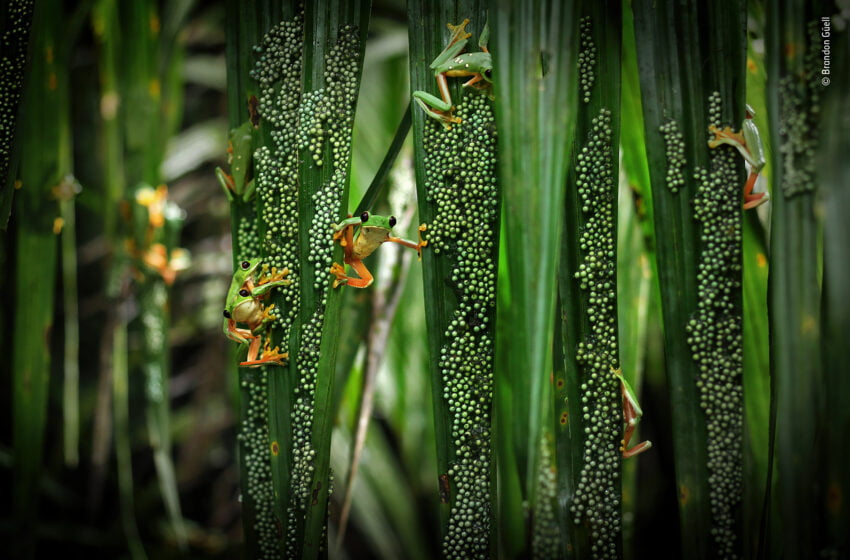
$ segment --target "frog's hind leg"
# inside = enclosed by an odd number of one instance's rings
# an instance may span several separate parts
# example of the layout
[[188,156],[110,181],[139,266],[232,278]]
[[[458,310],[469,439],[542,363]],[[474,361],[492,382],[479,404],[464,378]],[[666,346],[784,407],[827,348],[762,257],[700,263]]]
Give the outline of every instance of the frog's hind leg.
[[744,189],[744,209],[747,210],[755,208],[768,201],[769,197],[768,193],[765,191],[753,193],[759,174],[760,173],[751,171]]
[[360,259],[353,258],[346,261],[354,270],[359,276],[359,278],[348,276],[344,274],[344,267],[335,264],[331,271],[337,278],[334,282],[334,288],[341,284],[345,284],[357,288],[365,288],[371,285],[374,279],[372,275]]
[[472,78],[463,84],[463,87],[467,87],[472,86],[476,88],[476,89],[480,89],[486,87],[490,84],[486,84],[477,85],[485,79],[481,73],[475,73]]
[[651,440],[644,441],[630,448],[628,447],[637,426],[637,419],[639,415],[633,404],[628,399],[624,399],[623,404],[623,412],[625,427],[624,436],[622,440],[620,450],[624,459],[637,455],[651,448]]

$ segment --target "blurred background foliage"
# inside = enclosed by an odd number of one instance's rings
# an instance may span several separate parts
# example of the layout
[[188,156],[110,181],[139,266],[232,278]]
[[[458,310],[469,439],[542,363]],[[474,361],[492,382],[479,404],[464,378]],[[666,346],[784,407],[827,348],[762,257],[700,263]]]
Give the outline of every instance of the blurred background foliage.
[[[0,233],[0,410],[0,472],[5,480],[0,498],[0,540],[18,542],[18,555],[86,554],[98,557],[233,558],[243,551],[237,444],[238,397],[231,344],[220,332],[222,302],[232,276],[230,208],[213,170],[226,162],[228,119],[225,2],[89,2],[37,2],[32,24],[32,76],[23,103],[18,175],[27,185],[16,195],[7,228]],[[793,234],[772,232],[773,202],[744,216],[743,288],[746,418],[743,503],[746,557],[765,554],[764,538],[781,547],[780,534],[812,520],[788,517],[800,500],[816,509],[825,528],[804,532],[805,543],[832,558],[848,558],[845,491],[847,455],[848,414],[830,416],[846,394],[847,307],[843,273],[850,264],[845,216],[847,173],[847,102],[835,93],[847,88],[848,37],[834,22],[833,67],[845,65],[822,99],[806,100],[824,109],[810,122],[783,125],[819,127],[828,117],[841,133],[824,134],[825,149],[786,164],[785,171],[813,157],[831,186],[832,222],[822,225],[820,200],[812,195],[795,220],[808,250],[782,266],[805,271],[800,303],[767,296],[771,238],[793,245]],[[370,292],[346,295],[339,364],[354,366],[338,372],[335,399],[339,407],[332,438],[331,556],[375,558],[433,558],[441,553],[437,459],[422,285],[417,264],[384,248],[377,269],[395,267],[392,281],[380,277]],[[676,556],[689,547],[679,531],[678,503],[688,501],[677,484],[661,297],[656,271],[658,237],[669,233],[656,229],[641,103],[640,65],[630,2],[623,3],[621,36],[621,75],[615,78],[621,96],[618,246],[621,360],[639,384],[644,414],[638,438],[652,440],[654,449],[625,464],[624,503],[625,557]],[[373,2],[354,131],[350,205],[353,211],[381,163],[409,104],[408,25],[408,8],[400,1]],[[832,15],[847,6],[825,2],[799,16],[800,2],[786,2],[774,13],[772,46],[765,6],[753,1],[747,11],[746,101],[755,107],[760,130],[778,130],[775,74],[796,71],[788,41],[786,22]],[[351,499],[350,523],[342,549],[334,548],[365,373],[374,373],[374,410]],[[388,191],[375,206],[400,217],[404,237],[415,238],[413,144],[407,139],[391,173]],[[817,432],[824,464],[810,457],[809,470],[779,472],[782,486],[771,486],[772,409],[787,437],[778,439],[777,461],[799,461]],[[787,373],[770,384],[771,361],[794,359],[816,369],[798,384],[814,388],[802,403],[789,361],[776,369]],[[789,320],[807,326],[805,355],[783,356],[797,348],[797,331],[781,326]],[[785,137],[763,133],[769,163],[763,174],[774,191],[771,146]],[[797,476],[823,477],[830,481],[798,496]],[[508,284],[499,291],[500,305],[511,302]],[[785,346],[769,356],[771,335]],[[11,181],[3,185],[2,202],[10,201]]]

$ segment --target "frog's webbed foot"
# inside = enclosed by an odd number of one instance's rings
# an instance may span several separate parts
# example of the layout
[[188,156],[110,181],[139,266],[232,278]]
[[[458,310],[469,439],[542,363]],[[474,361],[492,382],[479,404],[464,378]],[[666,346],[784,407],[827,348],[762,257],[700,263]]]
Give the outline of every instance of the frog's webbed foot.
[[288,268],[285,267],[279,271],[276,267],[273,267],[269,270],[264,269],[264,274],[257,280],[257,288],[268,284],[283,285],[288,285],[292,281],[285,278],[290,272]]
[[[342,247],[345,247],[347,244],[345,238],[345,232],[348,226],[334,231],[332,239],[335,242],[339,242]],[[332,226],[336,228],[336,223]]]
[[466,32],[465,27],[471,22],[468,18],[456,26],[450,23],[447,23],[447,28],[453,33],[448,44],[450,46],[455,43],[470,38],[472,34],[468,32]]
[[276,313],[272,313],[275,309],[275,304],[271,304],[262,309],[262,314],[259,322],[256,327],[252,330],[252,334],[258,336],[265,328],[268,324],[280,318]]
[[330,268],[329,272],[336,277],[333,284],[333,288],[337,288],[340,284],[347,284],[349,280],[348,276],[345,273],[345,267],[338,263],[334,262]]
[[278,346],[271,348],[268,336],[263,347],[262,357],[257,358],[258,343],[252,350],[254,351],[249,350],[248,359],[238,364],[243,367],[258,367],[269,364],[284,365],[288,358],[288,353],[281,353]]
[[626,433],[627,434],[621,442],[620,450],[624,459],[628,459],[645,451],[652,447],[652,443],[647,440],[627,449],[628,444],[628,440],[630,440],[635,427],[631,427],[631,429],[627,428]]
[[740,132],[735,132],[728,126],[721,129],[712,124],[708,128],[709,133],[715,135],[712,139],[708,141],[709,148],[715,148],[722,144],[728,144],[739,149],[746,149],[746,141]]
[[421,249],[428,245],[428,240],[423,240],[422,236],[422,232],[427,231],[427,224],[423,223],[418,228],[418,246],[417,251],[420,262],[422,254]]

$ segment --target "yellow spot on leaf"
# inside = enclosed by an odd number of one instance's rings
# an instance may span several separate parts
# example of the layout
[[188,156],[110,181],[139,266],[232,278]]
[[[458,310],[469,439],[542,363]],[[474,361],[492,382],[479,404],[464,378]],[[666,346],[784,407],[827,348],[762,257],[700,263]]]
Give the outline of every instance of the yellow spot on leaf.
[[156,14],[152,14],[149,20],[150,31],[154,34],[158,34],[160,30],[161,25],[160,24],[160,20]]
[[690,499],[690,488],[683,484],[679,488],[679,501],[682,506],[688,503]]
[[842,504],[842,498],[843,494],[841,484],[833,481],[829,484],[826,497],[827,501],[827,508],[831,515],[837,515],[840,513]]
[[798,50],[797,46],[793,43],[786,43],[784,47],[784,53],[786,58],[793,58]]
[[14,183],[14,189],[17,190],[21,189],[22,185],[22,184],[21,180],[16,180]]
[[757,66],[754,60],[748,57],[747,60],[747,68],[750,73],[756,73],[757,69]]
[[160,96],[161,88],[159,80],[156,77],[149,82],[148,89],[149,95],[154,99],[158,100]]
[[54,55],[52,46],[47,46],[45,49],[45,59],[48,64],[52,64],[54,59]]
[[53,72],[51,72],[48,77],[48,89],[51,91],[55,91],[57,88],[57,84],[58,82],[56,74]]
[[756,256],[756,261],[759,268],[763,268],[767,266],[767,260],[766,255],[762,253],[758,253]]
[[116,117],[119,104],[119,97],[117,93],[113,91],[104,93],[101,97],[100,106],[101,117],[105,120],[112,120]]
[[273,456],[278,456],[280,451],[280,447],[278,442],[277,441],[273,441],[270,445],[270,450]]
[[64,221],[62,217],[57,217],[54,219],[53,226],[53,233],[57,235],[60,234],[64,225]]
[[817,323],[814,317],[808,316],[803,319],[801,325],[801,334],[809,335],[815,332],[817,327]]

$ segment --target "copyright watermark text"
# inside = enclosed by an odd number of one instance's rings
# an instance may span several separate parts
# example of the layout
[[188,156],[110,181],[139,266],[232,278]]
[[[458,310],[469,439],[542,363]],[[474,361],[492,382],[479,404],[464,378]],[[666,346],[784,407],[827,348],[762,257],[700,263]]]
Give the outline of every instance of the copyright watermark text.
[[821,73],[821,83],[824,87],[830,85],[831,44],[830,40],[831,32],[831,22],[829,17],[821,17],[821,25],[820,36],[822,40],[822,45],[821,52],[822,56]]

